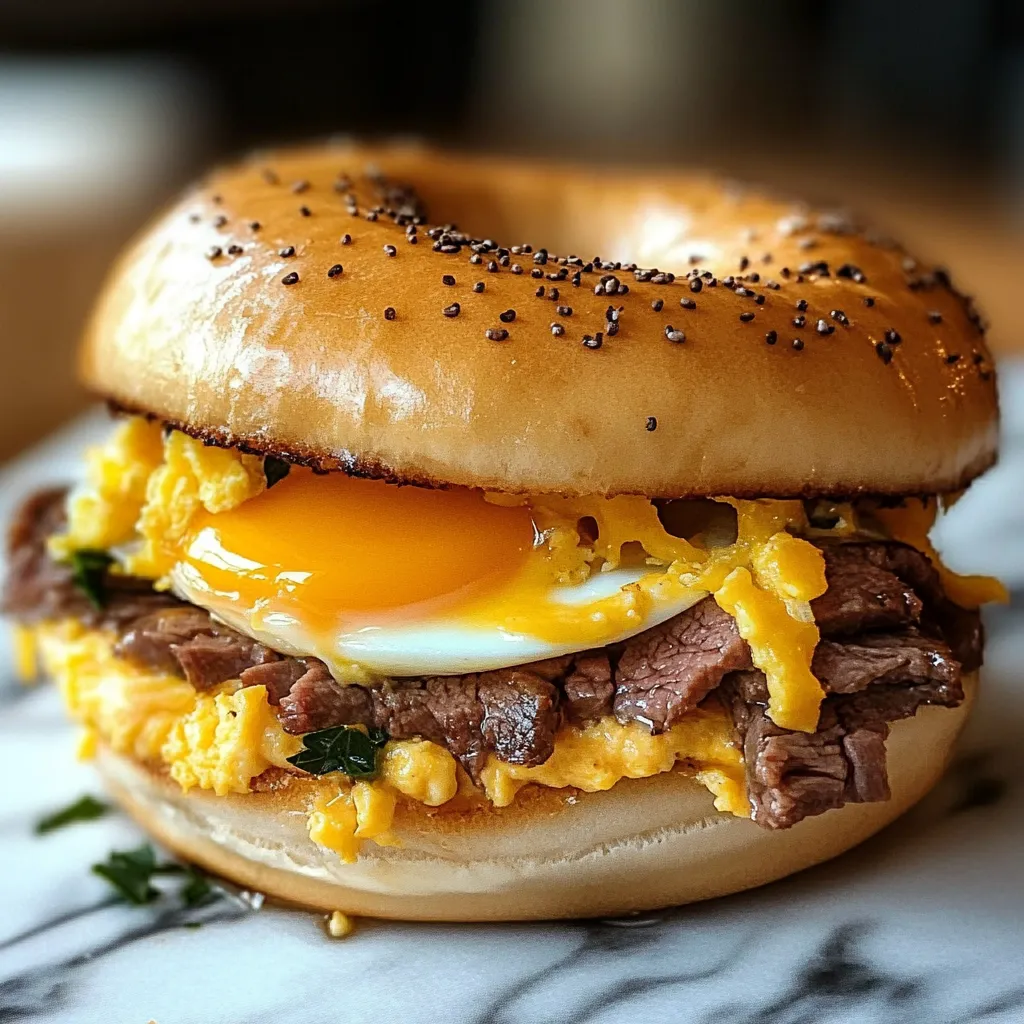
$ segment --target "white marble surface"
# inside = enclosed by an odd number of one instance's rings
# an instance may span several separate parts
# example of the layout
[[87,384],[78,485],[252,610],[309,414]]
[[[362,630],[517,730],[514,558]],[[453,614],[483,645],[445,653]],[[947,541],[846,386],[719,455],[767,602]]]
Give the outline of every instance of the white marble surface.
[[[5,650],[0,654],[0,1021],[234,1024],[338,1021],[555,1022],[682,1021],[757,1024],[830,1024],[834,1022],[1024,1022],[1024,786],[1024,445],[1024,364],[1003,367],[1005,459],[954,511],[942,531],[942,547],[958,568],[997,572],[1016,590],[1017,605],[987,615],[990,636],[983,692],[956,765],[930,798],[885,833],[829,864],[755,892],[628,921],[498,926],[401,925],[366,921],[347,941],[330,941],[313,915],[268,908],[255,912],[226,896],[198,910],[180,910],[170,897],[142,909],[119,904],[88,866],[142,839],[131,823],[115,816],[37,838],[31,828],[41,815],[99,787],[89,767],[73,760],[73,734],[50,687],[22,690],[10,678]],[[106,428],[101,418],[91,416],[0,474],[0,515],[43,480],[68,478],[84,439]]]

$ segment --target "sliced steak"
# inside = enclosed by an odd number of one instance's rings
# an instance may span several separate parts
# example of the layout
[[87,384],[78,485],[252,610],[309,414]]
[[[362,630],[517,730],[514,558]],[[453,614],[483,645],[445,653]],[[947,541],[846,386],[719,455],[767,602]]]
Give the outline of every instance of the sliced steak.
[[940,641],[911,630],[901,634],[864,634],[842,643],[821,639],[814,653],[811,670],[829,693],[850,693],[863,690],[870,686],[890,682],[926,682],[952,683],[959,679],[960,667],[947,646]]
[[262,685],[266,688],[269,703],[274,706],[279,706],[283,698],[290,693],[293,687],[317,659],[289,657],[266,661],[243,669],[239,676],[242,687]]
[[740,636],[733,618],[709,596],[681,614],[626,641],[615,674],[614,714],[621,723],[636,720],[648,725],[656,732],[664,731],[695,707],[731,671],[747,668],[751,665],[749,647]]
[[[812,734],[788,731],[777,726],[765,714],[768,694],[764,676],[756,671],[733,673],[720,689],[730,708],[743,747],[753,819],[766,828],[786,828],[805,818],[848,803],[889,799],[885,746],[890,722],[912,716],[922,705],[957,706],[963,698],[959,666],[943,643],[910,632],[902,636],[862,637],[850,645],[835,644],[829,655],[836,673],[832,681],[851,686],[853,692],[838,690],[824,700],[817,730]],[[865,683],[865,657],[880,672]]]
[[484,743],[500,760],[513,764],[536,766],[547,760],[554,750],[554,737],[561,719],[558,708],[559,692],[552,683],[530,672],[518,668],[487,673],[480,676],[477,683],[477,693],[484,713],[481,728]]
[[564,677],[563,688],[566,715],[579,725],[611,713],[615,686],[613,680],[613,667],[608,652],[603,651],[587,652],[575,658],[571,671]]
[[298,734],[344,725],[372,725],[384,729],[394,739],[423,738],[446,746],[474,775],[478,773],[489,751],[508,763],[536,765],[550,757],[560,719],[558,690],[553,684],[531,672],[515,669],[462,677],[437,677],[424,680],[390,680],[378,687],[345,686],[336,682],[325,669],[302,676],[281,701],[280,721],[287,732]]
[[852,544],[825,544],[820,546],[824,557],[828,590],[810,603],[815,620],[823,636],[845,634],[869,630],[898,628],[919,621],[923,605],[912,588],[897,575],[871,557],[871,550],[882,545]]
[[810,734],[782,730],[769,719],[763,706],[743,704],[734,705],[734,719],[741,734],[747,777],[747,788],[753,818],[758,825],[772,829],[789,827],[804,818],[842,805],[845,796],[848,768],[842,745],[843,734],[832,710],[824,707],[817,732]]
[[221,634],[210,636],[197,636],[181,644],[172,645],[171,650],[189,682],[198,689],[207,689],[225,681],[239,679],[246,670],[277,660],[279,655],[260,644],[240,635]]
[[[945,596],[939,572],[924,553],[904,543],[892,541],[821,544],[825,558],[829,590],[811,605],[823,635],[865,631],[876,628],[887,629],[919,621],[925,630],[944,639],[964,671],[971,672],[981,666],[984,636],[979,611],[962,608]],[[899,611],[899,587],[893,583],[894,578],[915,598],[903,616]],[[858,623],[853,612],[859,601],[869,613]],[[872,609],[873,598],[878,604]]]
[[149,613],[133,620],[125,627],[115,646],[115,653],[145,666],[182,675],[199,690],[208,689],[222,682],[240,678],[248,668],[280,660],[281,656],[254,640],[214,620],[209,613],[190,605],[178,603],[174,606]]
[[368,688],[354,685],[346,686],[336,682],[324,663],[310,658],[306,669],[293,684],[288,692],[279,699],[279,719],[285,731],[297,735],[342,725],[374,725],[372,693]]

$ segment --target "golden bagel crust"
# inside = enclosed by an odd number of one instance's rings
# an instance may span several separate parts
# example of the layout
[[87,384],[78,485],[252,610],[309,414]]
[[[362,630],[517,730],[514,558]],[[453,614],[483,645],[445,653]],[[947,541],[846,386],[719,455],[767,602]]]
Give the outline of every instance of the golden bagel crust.
[[[87,384],[118,406],[157,417],[211,441],[279,454],[320,467],[417,483],[473,485],[510,492],[766,496],[936,493],[961,488],[994,460],[997,426],[995,381],[976,314],[944,277],[829,214],[728,187],[714,178],[685,174],[650,175],[546,165],[439,152],[414,146],[364,147],[336,144],[264,155],[214,173],[157,220],[124,255],[108,282],[87,332],[80,365]],[[641,280],[631,271],[534,262],[542,245],[555,254],[626,261],[678,275],[670,284]],[[529,241],[533,252],[479,252],[428,229],[453,220],[468,234],[508,246]],[[419,209],[395,184],[411,184],[428,215],[411,244],[401,223]],[[610,306],[619,316],[616,333],[605,318]]]
[[617,783],[610,791],[592,794],[527,787],[507,809],[460,805],[453,811],[400,801],[394,829],[405,845],[400,849],[365,844],[357,862],[348,864],[307,838],[305,810],[313,788],[302,779],[258,793],[220,797],[198,789],[186,794],[163,772],[101,748],[97,762],[111,795],[155,838],[182,857],[235,882],[291,903],[355,914],[411,920],[483,921],[612,915],[652,909],[729,894],[766,883],[834,857],[883,828],[920,799],[940,777],[976,694],[977,676],[964,677],[966,701],[957,709],[924,708],[912,719],[894,723],[887,745],[892,799],[882,803],[851,805],[805,820],[788,830],[770,832],[750,821],[714,812],[711,795],[697,782],[677,772]]

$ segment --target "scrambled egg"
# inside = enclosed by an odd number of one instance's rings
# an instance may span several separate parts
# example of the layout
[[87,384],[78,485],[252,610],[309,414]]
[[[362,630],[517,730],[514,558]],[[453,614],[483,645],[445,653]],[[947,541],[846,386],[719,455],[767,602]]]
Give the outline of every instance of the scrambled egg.
[[230,510],[267,489],[262,458],[206,445],[177,430],[164,435],[160,424],[131,416],[118,427],[104,445],[88,452],[85,485],[75,490],[68,503],[68,525],[66,533],[51,539],[51,551],[58,559],[72,550],[124,548],[128,551],[121,565],[130,574],[161,580],[169,573],[177,558],[177,546],[196,513],[202,509],[215,514]]
[[274,765],[288,768],[287,758],[301,750],[301,740],[284,733],[266,700],[266,688],[259,686],[200,694],[184,679],[145,670],[115,655],[109,634],[87,629],[72,620],[38,627],[37,636],[43,667],[57,682],[72,717],[99,736],[113,751],[144,761],[167,764],[173,777],[185,790],[197,786],[221,794],[249,792],[252,779]]
[[533,783],[555,788],[572,787],[588,792],[608,790],[623,778],[645,778],[671,770],[680,760],[699,764],[694,776],[715,794],[715,808],[739,816],[749,816],[742,757],[732,741],[733,725],[723,708],[711,706],[694,710],[667,732],[655,735],[637,721],[624,725],[608,717],[585,727],[570,727],[560,732],[552,756],[536,768],[510,764],[491,757],[481,774],[487,796],[497,807],[509,806],[522,786]]
[[[114,655],[112,637],[70,621],[36,627],[36,638],[43,667],[57,682],[72,716],[86,727],[83,756],[94,752],[97,737],[117,753],[168,766],[170,774],[186,791],[195,786],[221,795],[250,792],[253,779],[272,766],[288,768],[287,758],[300,751],[301,739],[284,733],[267,701],[265,686],[231,689],[229,683],[212,693],[198,693],[189,683],[172,676],[145,671]],[[635,722],[624,727],[610,718],[586,728],[568,727],[559,733],[551,759],[535,769],[509,765],[492,758],[482,773],[487,795],[498,806],[507,806],[520,788],[530,782],[557,788],[570,786],[592,792],[611,788],[619,779],[648,777],[671,769],[684,760],[696,778],[715,794],[717,809],[739,815],[749,814],[743,786],[742,758],[731,742],[732,726],[722,710],[699,710],[665,733],[654,737]],[[386,846],[399,843],[390,830],[399,796],[433,806],[445,805],[460,789],[457,762],[446,749],[426,740],[388,741],[378,777],[371,781],[323,782],[311,806],[308,824],[311,839],[353,861],[364,839]]]

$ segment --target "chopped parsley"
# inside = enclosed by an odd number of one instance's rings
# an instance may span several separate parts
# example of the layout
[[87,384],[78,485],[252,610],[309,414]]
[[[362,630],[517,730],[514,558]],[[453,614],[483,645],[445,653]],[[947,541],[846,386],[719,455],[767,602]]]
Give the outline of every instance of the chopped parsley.
[[146,843],[133,850],[112,852],[106,862],[93,865],[93,872],[106,880],[127,900],[136,905],[144,905],[157,899],[162,893],[153,883],[154,876],[181,876],[182,882],[176,893],[185,907],[197,907],[205,904],[214,897],[215,891],[206,875],[193,865],[184,865],[173,862],[158,862],[152,846]]
[[379,751],[387,741],[388,735],[384,730],[373,728],[364,731],[360,728],[343,726],[310,733],[303,736],[303,749],[287,760],[297,768],[317,776],[340,771],[353,778],[367,778],[377,774]]
[[110,883],[125,899],[136,905],[141,905],[151,902],[159,896],[159,891],[152,884],[152,876],[158,872],[158,867],[153,849],[148,843],[133,850],[112,852],[106,862],[93,865],[92,871]]
[[89,795],[85,795],[73,803],[42,818],[36,823],[35,830],[36,835],[44,835],[74,823],[94,820],[103,816],[111,810],[110,806]]
[[114,560],[110,554],[102,550],[82,549],[71,552],[68,562],[72,570],[72,581],[85,595],[97,610],[102,610],[106,601],[106,576],[108,568]]
[[213,897],[214,891],[207,877],[191,864],[186,870],[186,880],[179,892],[180,897],[186,906],[195,907],[205,904]]
[[286,461],[275,456],[265,456],[263,465],[268,489],[272,487],[286,477],[290,471],[291,465]]

